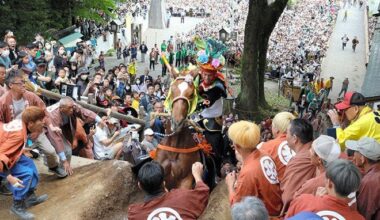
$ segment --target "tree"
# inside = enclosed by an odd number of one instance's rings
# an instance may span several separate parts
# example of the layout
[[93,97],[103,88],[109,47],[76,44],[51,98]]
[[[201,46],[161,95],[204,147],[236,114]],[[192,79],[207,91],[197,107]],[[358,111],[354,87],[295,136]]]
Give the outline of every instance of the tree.
[[242,60],[241,92],[239,95],[237,105],[239,115],[244,118],[255,118],[260,109],[269,107],[265,99],[264,88],[264,75],[267,64],[266,59],[269,38],[279,18],[287,5],[288,0],[249,0],[249,9],[245,28],[244,49]]
[[2,21],[0,25],[0,29],[2,33],[8,29],[14,32],[19,44],[25,44],[34,40],[35,33],[44,32],[48,28],[49,24],[49,17],[48,10],[49,6],[47,0],[15,0],[13,1],[4,1],[0,2],[0,20]]
[[19,45],[33,41],[35,33],[41,33],[46,36],[45,33],[50,30],[60,30],[72,26],[74,23],[76,18],[82,18],[94,20],[98,23],[105,23],[107,18],[113,17],[113,12],[119,0],[37,0],[9,0],[5,1],[0,1],[0,20],[2,21],[0,24],[0,34],[3,34],[7,30],[13,31],[17,39]]

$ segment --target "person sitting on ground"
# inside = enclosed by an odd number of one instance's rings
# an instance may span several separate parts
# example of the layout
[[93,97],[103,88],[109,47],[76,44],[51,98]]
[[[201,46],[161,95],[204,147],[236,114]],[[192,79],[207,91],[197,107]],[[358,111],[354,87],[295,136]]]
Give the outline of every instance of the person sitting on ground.
[[242,199],[242,201],[234,204],[231,211],[233,220],[269,220],[269,217],[268,212],[265,207],[263,202],[259,199],[257,197],[251,196],[247,196]]
[[110,122],[107,119],[107,115],[103,113],[99,113],[99,117],[101,117],[101,122],[98,122],[96,126],[96,130],[94,136],[93,135],[94,145],[94,153],[95,159],[100,160],[106,160],[119,159],[122,152],[121,151],[123,144],[122,142],[115,143],[116,138],[118,137],[120,133],[119,131],[115,131],[113,135],[111,137],[109,128],[106,124]]
[[320,188],[316,194],[318,195],[304,194],[294,200],[291,204],[287,213],[286,218],[293,216],[302,211],[309,211],[317,213],[319,216],[328,218],[332,216],[337,219],[347,219],[364,220],[363,216],[360,215],[358,211],[351,210],[346,201],[346,197],[351,193],[357,191],[359,187],[361,179],[361,175],[359,169],[350,161],[342,159],[338,159],[329,164],[326,170],[326,177],[325,188]]
[[139,169],[137,177],[139,189],[142,189],[145,194],[144,203],[135,204],[129,205],[128,215],[128,219],[132,220],[151,219],[161,218],[157,216],[170,214],[174,219],[197,219],[202,214],[208,203],[209,189],[202,179],[203,171],[203,165],[199,162],[194,163],[192,166],[192,173],[195,180],[195,188],[191,190],[183,189],[175,189],[169,192],[165,188],[164,175],[164,171],[162,166],[156,162],[148,162]]
[[349,92],[345,94],[343,101],[335,105],[335,108],[342,113],[342,117],[344,117],[351,122],[349,126],[345,128],[341,128],[343,121],[336,110],[329,110],[328,114],[332,122],[336,132],[336,137],[338,141],[341,146],[342,150],[344,150],[346,140],[358,140],[362,137],[369,137],[373,138],[380,143],[380,111],[376,111],[365,105],[366,104],[365,97],[361,93],[355,92]]
[[13,195],[13,204],[10,210],[21,219],[33,219],[34,215],[26,210],[28,208],[40,204],[48,199],[47,195],[36,196],[35,191],[39,181],[39,174],[34,162],[23,154],[25,143],[28,134],[33,134],[37,136],[42,133],[45,125],[45,113],[43,109],[35,106],[26,107],[20,119],[16,119],[6,124],[0,122],[0,141],[1,145],[0,152],[0,176],[7,179],[11,191]]
[[272,125],[272,133],[275,139],[268,141],[264,143],[259,147],[260,151],[270,155],[273,159],[276,165],[278,178],[281,183],[287,165],[290,160],[295,154],[295,153],[288,145],[286,138],[287,127],[289,126],[290,122],[296,118],[294,115],[288,112],[280,112],[273,118]]
[[282,207],[281,197],[281,193],[277,176],[276,166],[271,157],[263,153],[256,148],[260,140],[260,129],[256,124],[246,121],[239,121],[239,122],[232,124],[228,131],[228,135],[232,142],[232,146],[234,147],[237,160],[239,160],[243,165],[237,178],[235,172],[229,173],[226,178],[226,183],[228,187],[229,196],[231,205],[241,200],[245,196],[256,196],[263,201],[270,215],[275,216],[279,215]]
[[380,143],[374,139],[368,137],[364,137],[357,141],[352,141],[348,140],[346,143],[347,150],[348,149],[355,151],[353,160],[356,166],[360,168],[364,169],[365,173],[360,185],[358,192],[357,200],[357,204],[358,210],[367,220],[376,219],[380,219],[380,193],[378,189],[379,185],[380,177]]
[[141,143],[141,147],[148,153],[156,149],[157,145],[158,144],[156,139],[154,137],[154,133],[152,129],[151,128],[147,128],[144,132],[144,139]]

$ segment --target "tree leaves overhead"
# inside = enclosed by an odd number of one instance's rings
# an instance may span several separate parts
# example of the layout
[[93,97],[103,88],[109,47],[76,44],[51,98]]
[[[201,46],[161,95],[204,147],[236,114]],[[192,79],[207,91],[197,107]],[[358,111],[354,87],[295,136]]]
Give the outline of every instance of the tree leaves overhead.
[[103,13],[107,15],[109,17],[114,17],[114,14],[111,12],[115,9],[117,0],[84,0],[80,1],[70,0],[75,6],[74,8],[73,6],[73,13],[74,15],[82,18],[86,18],[92,20],[94,20],[101,23],[105,22],[102,16],[100,15]]
[[0,0],[0,26],[0,36],[2,36],[7,29],[12,30],[15,34],[19,43],[22,44],[33,41],[35,34],[39,32],[43,34],[50,30],[59,30],[69,27],[74,24],[75,18],[78,18],[94,20],[98,23],[107,23],[105,19],[114,17],[113,13],[117,2],[121,2],[118,0]]

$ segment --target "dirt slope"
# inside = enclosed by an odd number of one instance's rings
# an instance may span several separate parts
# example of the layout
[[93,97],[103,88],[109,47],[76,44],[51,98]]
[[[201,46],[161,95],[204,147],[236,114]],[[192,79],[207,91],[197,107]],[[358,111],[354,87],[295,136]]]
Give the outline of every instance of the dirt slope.
[[[36,219],[110,219],[111,215],[113,219],[126,219],[126,207],[130,200],[136,201],[130,197],[136,197],[138,191],[136,182],[132,176],[129,163],[119,161],[105,161],[95,163],[74,169],[75,174],[73,176],[60,180],[51,175],[41,174],[41,180],[36,194],[45,193],[49,195],[49,199],[44,203],[30,209],[30,211],[36,215]],[[8,209],[11,203],[11,197],[0,196],[0,215],[2,219],[11,219],[15,217],[10,215]]]

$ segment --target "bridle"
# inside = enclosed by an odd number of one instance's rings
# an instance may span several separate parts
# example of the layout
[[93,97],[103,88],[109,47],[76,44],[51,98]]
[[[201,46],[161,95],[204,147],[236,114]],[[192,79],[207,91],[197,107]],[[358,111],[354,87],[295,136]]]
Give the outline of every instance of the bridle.
[[172,108],[175,102],[179,100],[185,100],[187,102],[188,106],[188,112],[191,107],[191,103],[190,99],[183,95],[183,94],[188,87],[189,85],[187,84],[192,83],[192,79],[193,80],[191,76],[190,77],[186,77],[182,76],[183,77],[178,77],[174,80],[185,80],[179,84],[178,87],[178,88],[180,91],[181,92],[180,95],[173,99],[171,104],[171,108]]

